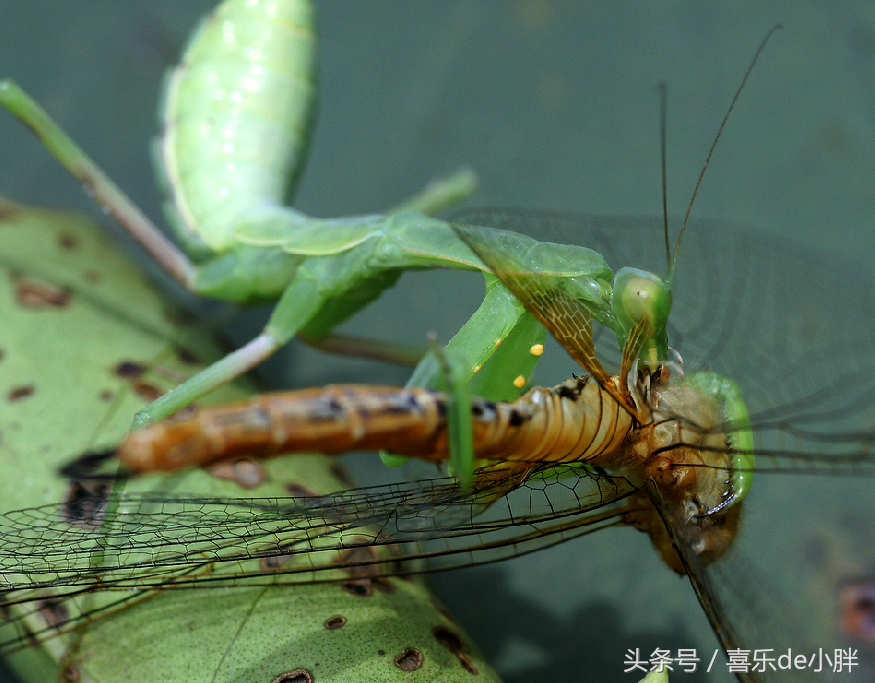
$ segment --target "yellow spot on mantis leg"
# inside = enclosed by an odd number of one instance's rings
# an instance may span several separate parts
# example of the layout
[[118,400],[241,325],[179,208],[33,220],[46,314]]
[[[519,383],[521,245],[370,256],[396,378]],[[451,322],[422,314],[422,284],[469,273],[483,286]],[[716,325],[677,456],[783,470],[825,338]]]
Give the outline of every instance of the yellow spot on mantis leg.
[[501,344],[503,340],[502,338],[498,338],[495,342],[494,344],[495,348],[498,348]]
[[482,369],[482,365],[479,364],[473,368],[472,374],[476,374],[477,373]]
[[513,382],[514,386],[519,389],[523,387],[526,383],[526,379],[524,376],[520,375],[515,378]]
[[539,357],[543,354],[544,350],[544,344],[534,344],[530,349],[530,354],[534,356]]

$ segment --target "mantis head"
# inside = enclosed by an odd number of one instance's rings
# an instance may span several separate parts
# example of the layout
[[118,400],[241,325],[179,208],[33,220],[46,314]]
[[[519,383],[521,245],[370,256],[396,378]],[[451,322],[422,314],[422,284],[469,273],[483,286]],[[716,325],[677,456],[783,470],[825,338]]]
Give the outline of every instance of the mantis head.
[[618,271],[614,279],[614,286],[611,298],[611,307],[617,326],[615,330],[619,340],[621,348],[625,348],[628,338],[636,328],[643,329],[644,339],[640,354],[641,361],[656,363],[667,359],[668,345],[666,327],[672,304],[671,283],[652,273],[637,268],[625,267]]

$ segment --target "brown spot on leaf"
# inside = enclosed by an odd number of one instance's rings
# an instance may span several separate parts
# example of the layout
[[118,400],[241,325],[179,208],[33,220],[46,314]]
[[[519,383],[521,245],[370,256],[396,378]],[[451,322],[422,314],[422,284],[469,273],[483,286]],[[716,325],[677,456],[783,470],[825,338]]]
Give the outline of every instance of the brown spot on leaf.
[[39,612],[45,621],[47,625],[53,628],[57,628],[64,625],[69,620],[69,611],[61,600],[57,598],[49,597],[38,601],[36,604]]
[[82,482],[74,480],[70,482],[67,492],[63,500],[62,517],[64,521],[72,525],[91,527],[99,526],[103,521],[109,489],[108,484],[101,482]]
[[144,374],[146,370],[146,365],[132,361],[121,361],[114,367],[114,374],[119,377],[125,379],[138,378]]
[[345,468],[339,463],[335,462],[330,467],[330,473],[348,488],[354,487],[355,483]]
[[342,584],[343,589],[348,593],[356,597],[370,597],[373,593],[373,589],[369,581],[361,580],[354,580],[352,581],[348,581]]
[[324,622],[325,629],[332,631],[341,629],[347,622],[346,618],[340,615],[337,615],[330,618]]
[[141,397],[151,402],[163,395],[164,392],[158,387],[156,385],[146,382],[137,381],[133,383],[132,388],[135,393]]
[[2,348],[1,350],[0,348],[0,360],[3,360],[4,356],[5,358],[5,353]]
[[193,352],[187,349],[183,348],[176,348],[176,354],[179,360],[184,363],[191,364],[200,364],[200,358]]
[[414,648],[408,648],[397,656],[394,661],[396,666],[403,671],[414,671],[422,667],[424,659],[422,652]]
[[220,462],[207,468],[210,474],[219,479],[234,481],[243,489],[253,489],[266,480],[267,475],[263,465],[253,458],[241,458],[236,460]]
[[319,494],[304,486],[295,482],[287,482],[284,486],[285,490],[293,497],[310,498],[318,496]]
[[433,634],[440,644],[454,654],[457,654],[467,648],[457,634],[444,627],[440,626],[433,629]]
[[35,393],[35,386],[31,384],[27,385],[19,385],[10,389],[7,396],[9,401],[12,402],[31,396]]
[[16,299],[19,305],[27,309],[61,308],[68,306],[72,296],[69,291],[61,289],[41,280],[13,275],[12,280]]
[[271,683],[312,683],[314,679],[311,673],[307,669],[301,668],[285,673],[281,674],[271,681]]
[[78,245],[76,238],[72,235],[68,233],[62,233],[58,235],[58,243],[61,248],[66,250],[70,250],[75,249]]
[[93,270],[88,270],[83,273],[83,277],[85,281],[91,284],[95,284],[101,281],[102,278],[100,272]]
[[99,399],[102,401],[107,402],[112,399],[114,395],[112,391],[107,389],[103,389],[99,394]]
[[455,633],[444,627],[440,626],[434,629],[432,633],[440,644],[452,653],[459,661],[462,666],[471,674],[477,674],[478,670],[471,660],[469,654],[469,649],[466,643]]
[[386,560],[381,559],[375,546],[361,546],[348,549],[339,555],[334,564],[350,575],[351,579],[342,584],[343,589],[356,597],[370,597],[375,587],[385,592],[392,592],[396,588],[383,576],[385,572],[383,568],[386,564]]
[[464,669],[473,675],[477,675],[479,672],[477,668],[471,659],[469,655],[462,653],[458,654],[458,660]]

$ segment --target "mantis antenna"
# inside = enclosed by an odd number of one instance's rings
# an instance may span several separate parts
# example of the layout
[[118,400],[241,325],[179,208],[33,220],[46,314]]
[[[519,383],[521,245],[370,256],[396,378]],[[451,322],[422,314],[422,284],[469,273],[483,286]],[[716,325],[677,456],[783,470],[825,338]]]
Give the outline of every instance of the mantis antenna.
[[697,181],[684,217],[683,223],[676,241],[673,255],[669,259],[668,248],[669,243],[666,194],[666,172],[665,149],[666,145],[665,102],[665,85],[661,85],[662,95],[661,119],[662,135],[662,183],[665,235],[668,263],[668,281],[672,279],[683,235],[701,183],[721,135],[738,99],[764,48],[775,32],[784,27],[780,24],[776,24],[768,32],[759,45],[738,87],[722,120],[717,133],[712,143]]

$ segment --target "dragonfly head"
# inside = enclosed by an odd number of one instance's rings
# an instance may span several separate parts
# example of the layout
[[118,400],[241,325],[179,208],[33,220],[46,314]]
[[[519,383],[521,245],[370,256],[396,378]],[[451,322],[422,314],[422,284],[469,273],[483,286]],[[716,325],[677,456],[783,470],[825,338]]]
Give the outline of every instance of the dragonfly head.
[[637,268],[625,267],[618,271],[614,279],[613,292],[611,296],[611,308],[617,324],[616,332],[622,349],[633,329],[643,320],[646,325],[646,338],[641,354],[642,360],[654,362],[664,360],[668,353],[666,327],[672,304],[670,283],[654,274]]
[[701,566],[706,566],[721,557],[733,544],[737,531],[742,505],[731,506],[718,514],[703,517],[698,506],[690,500],[671,501],[657,495],[660,511],[654,507],[654,501],[643,491],[638,494],[639,509],[626,516],[626,521],[649,535],[652,543],[664,561],[673,571],[683,575],[687,574],[688,568],[675,546],[683,543],[686,560],[694,558]]
[[[632,451],[642,459],[640,473],[643,488],[650,490],[650,498],[659,498],[661,516],[650,506],[642,504],[642,512],[633,513],[628,521],[649,535],[669,566],[683,574],[683,565],[673,547],[679,536],[703,565],[721,556],[733,543],[742,501],[749,487],[750,466],[735,450],[739,432],[727,433],[727,408],[720,392],[714,384],[715,378],[723,380],[712,373],[697,373],[680,381],[654,386],[650,394],[651,421],[639,429]],[[663,518],[670,518],[674,534],[669,536]],[[745,476],[736,473],[741,469]]]
[[670,380],[660,386],[653,386],[650,393],[651,409],[651,423],[641,432],[639,451],[648,455],[643,465],[645,479],[654,481],[665,490],[665,495],[670,499],[693,499],[702,515],[724,506],[727,498],[734,495],[732,476],[733,457],[725,435],[722,430],[723,420],[719,405],[700,391],[698,387],[686,381],[674,382]]

